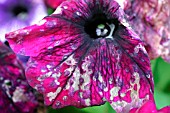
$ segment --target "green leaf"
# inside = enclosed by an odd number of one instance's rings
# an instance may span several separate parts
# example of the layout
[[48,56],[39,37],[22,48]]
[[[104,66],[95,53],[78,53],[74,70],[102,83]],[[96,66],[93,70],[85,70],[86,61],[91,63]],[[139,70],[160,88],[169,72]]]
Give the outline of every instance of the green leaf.
[[170,94],[164,93],[160,91],[155,88],[155,94],[154,95],[156,104],[158,109],[162,108],[166,106],[170,105]]
[[49,8],[48,7],[47,13],[48,11],[48,15],[52,14],[54,11],[53,9]]
[[159,88],[158,89],[163,91],[164,87],[165,89],[168,84],[170,80],[170,64],[166,62],[161,58],[159,58],[156,60],[156,64],[154,65],[154,62],[153,64],[154,66],[151,67],[154,67],[153,70],[154,79],[155,83],[155,87]]

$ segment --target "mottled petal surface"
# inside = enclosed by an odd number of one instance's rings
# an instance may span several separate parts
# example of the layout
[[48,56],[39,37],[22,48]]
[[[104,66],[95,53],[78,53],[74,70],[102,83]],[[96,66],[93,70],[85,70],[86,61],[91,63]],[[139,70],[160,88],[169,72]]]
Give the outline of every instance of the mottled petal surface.
[[[107,101],[111,103],[112,107],[119,113],[123,112],[128,113],[130,109],[141,106],[143,102],[154,98],[152,97],[153,91],[153,83],[149,59],[140,39],[129,26],[125,19],[125,15],[119,6],[115,1],[105,0],[70,0],[62,3],[53,14],[45,18],[37,24],[7,34],[6,37],[14,51],[19,54],[30,56],[26,71],[26,75],[30,85],[36,89],[44,95],[46,105],[51,105],[55,108],[60,108],[71,105],[78,107],[84,107],[103,104]],[[97,25],[96,29],[92,28]],[[99,20],[103,22],[102,24]]]

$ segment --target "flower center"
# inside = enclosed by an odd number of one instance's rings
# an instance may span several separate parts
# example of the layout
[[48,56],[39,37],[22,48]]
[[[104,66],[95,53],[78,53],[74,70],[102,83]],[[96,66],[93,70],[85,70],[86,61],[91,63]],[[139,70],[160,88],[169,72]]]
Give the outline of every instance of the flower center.
[[95,14],[94,16],[85,23],[84,29],[87,34],[91,36],[90,37],[93,39],[102,38],[112,38],[112,34],[113,35],[115,31],[118,26],[118,21],[111,20],[107,19],[107,17],[103,14]]
[[96,28],[96,35],[100,37],[102,36],[106,36],[109,31],[110,30],[108,24],[107,26],[107,22],[106,24],[101,23],[103,24],[99,24]]
[[29,11],[28,10],[26,7],[19,5],[17,6],[15,6],[12,10],[12,14],[13,12],[14,16],[17,16],[21,14],[25,14]]

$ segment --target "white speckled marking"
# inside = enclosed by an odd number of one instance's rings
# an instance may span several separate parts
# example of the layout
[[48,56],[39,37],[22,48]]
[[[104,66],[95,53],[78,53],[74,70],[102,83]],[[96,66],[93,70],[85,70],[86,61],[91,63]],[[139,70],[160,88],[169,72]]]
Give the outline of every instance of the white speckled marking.
[[[86,87],[90,83],[90,75],[94,72],[91,69],[89,69],[89,66],[90,66],[91,62],[90,61],[88,61],[88,58],[90,58],[90,57],[86,57],[85,62],[82,64],[82,68],[86,72],[81,75],[82,78],[84,79],[84,81],[83,84],[81,85],[81,88],[82,90],[87,90],[89,87]],[[86,88],[85,87],[86,87]]]
[[85,104],[88,106],[92,105],[90,103],[90,99],[85,99]]
[[13,94],[12,98],[13,102],[20,102],[23,101],[21,102],[27,101],[27,98],[25,94],[24,96],[24,90],[22,88],[18,87],[17,86]]
[[51,76],[52,74],[51,70],[50,72],[44,74],[39,76],[37,79],[38,81],[42,81],[46,78]]
[[10,85],[6,85],[11,81],[9,80],[4,80],[4,84],[3,82],[2,87],[4,87],[6,90],[6,94],[9,96],[7,97],[11,97],[10,90],[8,90],[12,87]]
[[58,96],[58,93],[60,93],[62,88],[60,87],[55,91],[57,92],[49,92],[47,95],[47,96],[49,99],[51,101],[56,98],[57,94]]
[[72,86],[74,91],[80,90],[79,89],[79,83],[80,75],[81,75],[79,70],[80,69],[76,68],[74,73],[73,74],[74,80],[73,81],[73,85]]
[[61,73],[59,72],[57,73],[52,74],[53,79],[54,78],[57,78],[61,76]]
[[68,9],[68,6],[63,6],[64,9]]
[[146,77],[149,78],[150,78],[150,74],[147,74]]
[[103,80],[101,73],[99,71],[98,75],[98,79],[102,84]]
[[66,96],[64,96],[63,99],[65,101],[69,98]]
[[107,86],[105,89],[104,87],[104,91],[107,92],[108,90]]
[[[133,76],[135,77],[135,81],[134,82],[130,81],[131,87],[128,89],[127,89],[125,93],[121,93],[120,96],[122,97],[126,96],[126,92],[131,91],[131,95],[130,93],[131,99],[132,99],[130,103],[127,102],[122,100],[121,102],[120,100],[116,102],[112,102],[111,105],[116,111],[121,113],[123,111],[125,113],[129,113],[122,110],[126,108],[126,111],[128,111],[132,108],[139,107],[141,106],[144,100],[148,100],[149,99],[149,95],[147,95],[143,98],[139,98],[140,82],[140,78],[139,73],[135,72],[134,72],[132,76]],[[135,85],[137,85],[137,90],[134,90]],[[116,89],[116,93],[117,91],[118,90],[120,89]]]
[[50,69],[54,66],[51,65],[46,65],[47,68]]
[[77,11],[76,14],[79,16],[81,16],[81,13]]
[[134,52],[137,53],[139,52],[139,48],[140,49],[145,53],[147,53],[146,49],[144,48],[145,47],[140,44],[138,45],[134,48]]
[[119,95],[118,93],[120,89],[120,87],[113,87],[110,91],[110,100],[111,100],[115,99],[113,98]]

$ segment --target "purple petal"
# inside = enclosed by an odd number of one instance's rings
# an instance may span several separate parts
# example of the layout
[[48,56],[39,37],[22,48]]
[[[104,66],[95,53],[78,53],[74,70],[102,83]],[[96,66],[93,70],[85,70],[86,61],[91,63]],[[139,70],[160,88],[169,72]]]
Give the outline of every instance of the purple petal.
[[0,40],[4,42],[5,41],[4,36],[5,38],[5,33],[10,32],[29,25],[33,25],[34,24],[40,20],[45,16],[47,15],[47,10],[44,3],[43,4],[43,0],[23,0],[2,0],[4,1],[0,1],[0,16],[1,14],[0,23],[1,26],[0,33],[1,31],[0,38],[1,36]]
[[[51,105],[55,108],[60,108],[71,105],[78,107],[84,107],[103,104],[107,101],[111,103],[112,107],[119,113],[123,112],[127,112],[134,107],[139,107],[147,100],[153,100],[153,83],[149,59],[140,39],[128,25],[124,17],[124,14],[115,1],[104,0],[100,0],[97,2],[94,0],[81,0],[77,3],[76,0],[70,0],[62,3],[51,16],[46,17],[38,24],[7,34],[6,37],[14,51],[19,54],[25,55],[30,57],[26,71],[26,75],[30,85],[43,94],[47,105]],[[93,17],[97,11],[102,11],[111,22],[107,27],[110,27],[110,34],[107,36],[99,37],[89,34],[88,28],[86,23],[93,20]],[[114,28],[113,22],[115,26]]]

